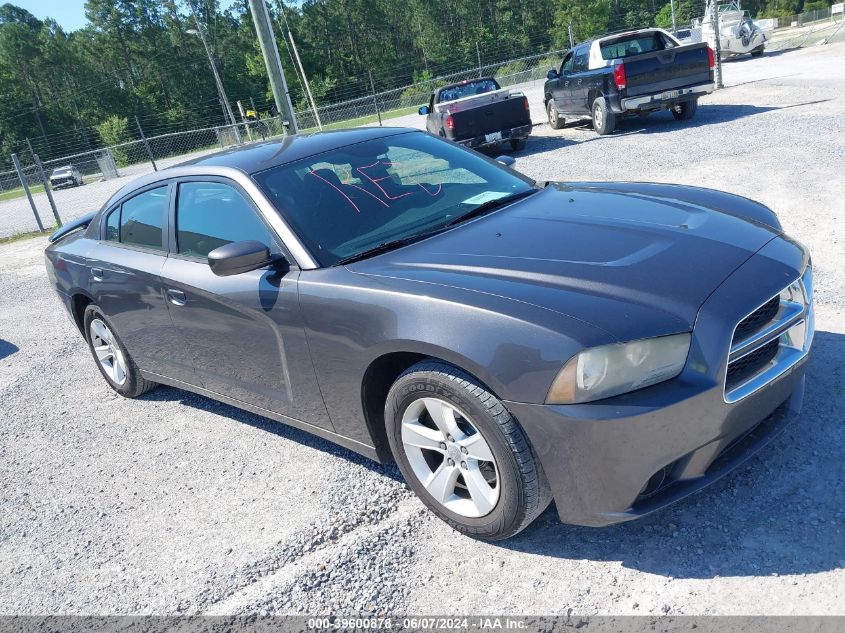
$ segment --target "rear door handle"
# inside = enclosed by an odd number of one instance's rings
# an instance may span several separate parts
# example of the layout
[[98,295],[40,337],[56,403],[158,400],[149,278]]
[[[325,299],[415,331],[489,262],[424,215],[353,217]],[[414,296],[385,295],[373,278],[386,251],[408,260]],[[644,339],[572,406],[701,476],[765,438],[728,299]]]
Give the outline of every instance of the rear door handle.
[[186,304],[187,300],[186,294],[182,291],[177,289],[168,288],[166,292],[169,301],[173,304],[177,306],[183,306]]
[[100,268],[91,268],[91,274],[94,281],[102,281],[104,276],[104,271]]

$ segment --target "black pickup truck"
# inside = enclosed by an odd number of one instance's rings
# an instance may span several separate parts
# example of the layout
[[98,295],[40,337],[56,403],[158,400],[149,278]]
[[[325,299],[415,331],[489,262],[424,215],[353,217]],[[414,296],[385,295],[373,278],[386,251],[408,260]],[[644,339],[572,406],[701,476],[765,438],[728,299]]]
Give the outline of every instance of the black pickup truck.
[[508,141],[514,151],[523,149],[532,127],[528,101],[523,93],[504,89],[491,77],[457,83],[439,88],[432,93],[428,105],[419,108],[419,114],[427,116],[426,127],[429,132],[475,149],[493,146]]
[[652,28],[606,36],[576,45],[563,59],[560,70],[550,70],[544,89],[545,105],[550,126],[555,129],[563,128],[565,117],[592,116],[594,129],[601,135],[613,132],[618,117],[636,114],[642,116],[659,109],[669,109],[677,120],[690,119],[696,113],[699,97],[714,90],[714,54],[706,43],[683,45],[665,30]]

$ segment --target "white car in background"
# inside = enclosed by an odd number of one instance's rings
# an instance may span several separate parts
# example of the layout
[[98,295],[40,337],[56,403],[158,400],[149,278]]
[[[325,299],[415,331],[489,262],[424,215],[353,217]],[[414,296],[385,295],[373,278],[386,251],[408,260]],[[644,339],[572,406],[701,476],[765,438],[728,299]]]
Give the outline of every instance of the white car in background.
[[83,185],[84,183],[82,176],[78,169],[71,165],[55,168],[50,176],[50,184],[51,188],[56,189],[67,187],[74,187]]

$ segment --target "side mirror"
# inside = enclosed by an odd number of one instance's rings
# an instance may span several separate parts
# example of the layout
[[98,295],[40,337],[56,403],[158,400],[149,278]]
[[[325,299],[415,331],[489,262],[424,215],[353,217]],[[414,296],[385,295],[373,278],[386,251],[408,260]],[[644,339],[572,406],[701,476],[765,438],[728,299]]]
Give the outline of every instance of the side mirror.
[[428,106],[423,106],[419,108],[418,113],[421,115],[428,115],[430,112]]
[[512,156],[506,155],[502,155],[494,159],[498,162],[506,167],[511,167],[517,162]]
[[549,80],[553,80],[558,78],[559,77],[558,72],[554,69],[550,69],[547,73],[547,79]]
[[231,243],[214,249],[208,255],[208,264],[214,274],[218,276],[231,276],[258,269],[268,265],[274,261],[267,246],[258,241],[248,240]]

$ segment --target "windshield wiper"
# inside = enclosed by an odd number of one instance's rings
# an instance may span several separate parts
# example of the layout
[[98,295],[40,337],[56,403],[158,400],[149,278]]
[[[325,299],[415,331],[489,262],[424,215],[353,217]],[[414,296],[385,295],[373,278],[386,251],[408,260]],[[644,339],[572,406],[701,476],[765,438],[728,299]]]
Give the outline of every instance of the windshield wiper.
[[533,188],[527,190],[508,195],[503,197],[490,200],[474,208],[466,213],[451,220],[443,226],[450,227],[486,213],[516,201],[537,192],[537,190]]
[[375,246],[355,254],[348,256],[337,261],[334,265],[342,265],[356,261],[412,243],[441,231],[442,227],[435,229],[383,242]]

